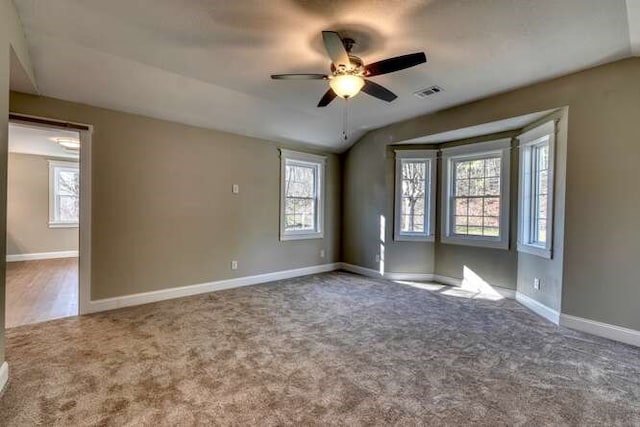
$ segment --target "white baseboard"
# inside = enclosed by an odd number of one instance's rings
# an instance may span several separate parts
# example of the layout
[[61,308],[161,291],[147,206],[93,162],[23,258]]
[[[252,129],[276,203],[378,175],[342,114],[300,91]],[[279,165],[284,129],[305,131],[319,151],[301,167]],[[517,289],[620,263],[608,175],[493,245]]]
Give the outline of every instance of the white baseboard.
[[369,277],[380,278],[384,277],[379,271],[343,262],[340,266],[341,269],[345,271]]
[[33,260],[55,259],[60,258],[71,258],[79,256],[79,250],[73,250],[69,251],[64,251],[46,252],[40,253],[20,254],[6,255],[6,262],[28,261]]
[[93,313],[166,300],[223,290],[269,282],[337,270],[341,268],[341,263],[326,264],[295,269],[216,281],[172,288],[117,297],[89,301],[87,313]]
[[402,280],[425,281],[432,281],[434,278],[433,274],[429,273],[409,273],[387,272],[383,274],[376,270],[347,263],[341,263],[341,269],[350,272],[370,277],[379,278],[384,278],[390,280]]
[[439,283],[452,286],[461,287],[463,282],[463,280],[462,279],[454,278],[437,274],[434,275],[434,280]]
[[640,331],[583,318],[562,313],[560,316],[560,326],[561,326],[613,340],[640,347]]
[[9,376],[9,370],[8,363],[5,361],[0,367],[0,396],[2,395],[8,382]]
[[[386,272],[382,275],[377,270],[346,263],[342,263],[341,268],[346,271],[370,277],[379,278],[384,278],[390,280],[398,280],[433,281],[447,285],[458,287],[464,287],[464,280],[430,273],[408,273]],[[513,290],[496,286],[491,286],[492,289],[504,298],[514,299],[517,293]]]
[[434,281],[434,275],[429,273],[405,273],[389,272],[385,272],[383,277],[389,280],[395,280],[418,281]]
[[560,323],[560,313],[557,311],[520,292],[516,292],[516,301],[535,313],[557,325]]
[[[455,278],[438,274],[434,274],[434,281],[447,285],[458,287],[462,287],[464,289],[469,288],[470,291],[474,291],[472,284],[468,286],[464,279]],[[511,289],[506,288],[494,285],[488,284],[490,286],[491,290],[497,293],[504,298],[511,299],[515,299],[516,295],[516,291]]]

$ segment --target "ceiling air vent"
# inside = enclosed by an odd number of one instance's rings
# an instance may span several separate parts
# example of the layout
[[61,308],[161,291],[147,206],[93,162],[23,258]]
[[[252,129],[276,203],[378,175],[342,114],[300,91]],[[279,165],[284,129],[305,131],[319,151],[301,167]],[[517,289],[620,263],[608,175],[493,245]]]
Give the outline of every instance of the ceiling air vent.
[[444,90],[441,87],[437,86],[431,86],[431,87],[414,92],[415,96],[421,99],[423,99],[441,92]]

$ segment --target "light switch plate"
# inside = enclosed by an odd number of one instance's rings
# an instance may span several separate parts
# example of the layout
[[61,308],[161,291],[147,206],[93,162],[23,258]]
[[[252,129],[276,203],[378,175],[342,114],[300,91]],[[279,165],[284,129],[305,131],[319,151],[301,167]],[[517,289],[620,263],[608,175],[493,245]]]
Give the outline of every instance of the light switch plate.
[[232,193],[235,194],[239,194],[239,185],[237,184],[233,184],[232,187]]

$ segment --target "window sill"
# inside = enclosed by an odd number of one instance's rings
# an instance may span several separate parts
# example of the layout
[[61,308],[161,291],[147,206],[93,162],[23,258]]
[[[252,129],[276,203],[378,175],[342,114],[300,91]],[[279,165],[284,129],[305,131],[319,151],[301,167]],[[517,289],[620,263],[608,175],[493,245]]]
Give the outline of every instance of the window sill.
[[394,237],[394,241],[399,241],[399,242],[403,241],[426,242],[434,242],[436,236],[432,235],[415,235],[405,234],[401,234],[399,235],[395,235]]
[[289,234],[285,234],[280,236],[280,240],[283,241],[300,240],[323,239],[325,235],[321,232],[322,233],[309,233]]
[[79,223],[49,223],[49,228],[79,228]]
[[487,239],[468,237],[451,236],[441,237],[441,243],[446,244],[451,244],[465,246],[481,247],[494,249],[509,250],[509,242],[496,239]]
[[517,250],[519,252],[537,256],[547,259],[552,259],[552,250],[546,248],[530,245],[522,244],[518,244]]

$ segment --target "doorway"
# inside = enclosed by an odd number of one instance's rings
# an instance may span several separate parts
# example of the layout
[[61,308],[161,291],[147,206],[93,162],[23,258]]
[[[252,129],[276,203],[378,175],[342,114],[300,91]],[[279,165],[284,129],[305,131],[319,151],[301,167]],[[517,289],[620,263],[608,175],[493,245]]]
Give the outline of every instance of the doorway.
[[9,328],[61,318],[78,315],[80,311],[80,245],[82,220],[81,207],[81,195],[85,187],[81,174],[81,161],[83,146],[83,131],[62,124],[12,115],[9,126],[7,195],[7,250],[5,310],[5,326]]

